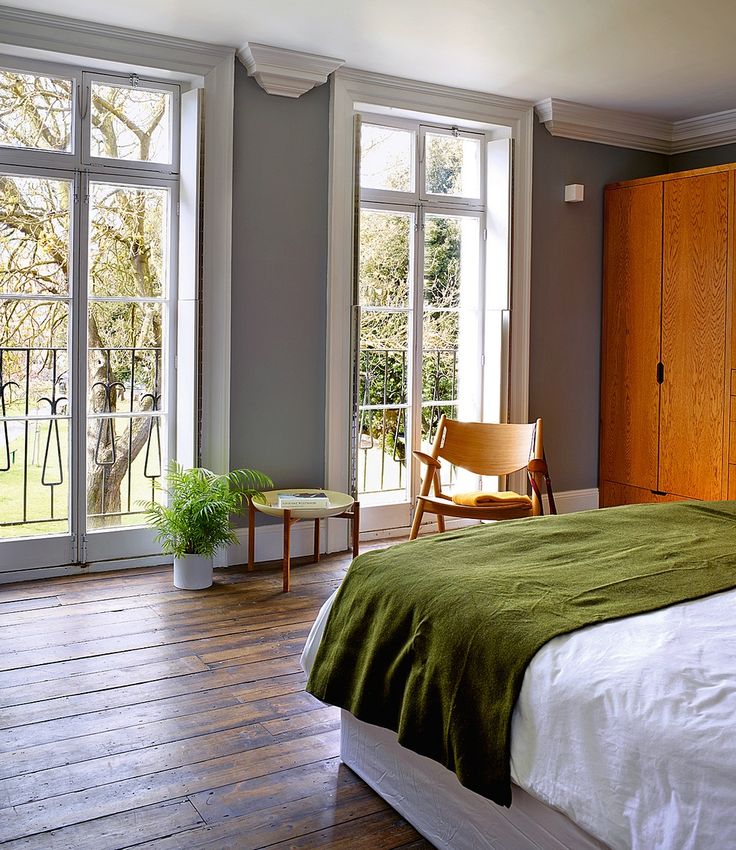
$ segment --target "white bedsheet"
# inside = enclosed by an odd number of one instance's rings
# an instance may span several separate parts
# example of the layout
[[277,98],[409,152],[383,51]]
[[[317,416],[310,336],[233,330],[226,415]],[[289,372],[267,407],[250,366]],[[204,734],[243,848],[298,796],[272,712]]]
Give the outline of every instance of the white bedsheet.
[[[736,846],[736,590],[651,613],[597,625],[552,640],[536,654],[527,670],[512,721],[512,777],[517,784],[546,803],[562,811],[592,835],[616,850],[734,850]],[[322,607],[305,646],[301,661],[307,672],[311,667],[335,594]]]

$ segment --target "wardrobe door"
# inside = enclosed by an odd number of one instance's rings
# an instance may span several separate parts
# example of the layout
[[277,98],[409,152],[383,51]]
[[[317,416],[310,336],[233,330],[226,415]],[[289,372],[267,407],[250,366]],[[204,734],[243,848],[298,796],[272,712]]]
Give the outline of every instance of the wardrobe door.
[[662,361],[665,367],[661,401],[659,490],[678,493],[699,499],[721,499],[723,462],[724,384],[726,321],[728,222],[728,176],[725,172],[706,175],[672,180],[665,184],[664,241],[662,319]]
[[660,346],[662,220],[662,183],[648,183],[640,186],[610,189],[605,192],[604,286],[601,390],[601,481],[616,482],[650,490],[656,490],[659,413],[659,386],[657,376]]

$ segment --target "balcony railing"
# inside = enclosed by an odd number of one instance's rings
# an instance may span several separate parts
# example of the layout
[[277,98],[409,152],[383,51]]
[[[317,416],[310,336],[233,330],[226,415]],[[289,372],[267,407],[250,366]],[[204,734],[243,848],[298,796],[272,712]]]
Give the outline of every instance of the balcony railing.
[[[408,396],[407,350],[386,348],[382,349],[365,349],[360,351],[358,424],[357,447],[360,459],[358,488],[361,493],[368,494],[399,490],[405,487]],[[435,348],[423,350],[422,399],[422,443],[432,443],[442,412],[454,415],[457,403],[457,350],[450,348]]]
[[[66,347],[0,347],[0,527],[68,522],[68,495],[59,502],[57,491],[68,491],[68,450],[70,421],[69,376]],[[142,476],[151,481],[151,494],[156,481],[162,475],[161,435],[161,348],[103,347],[89,350],[94,366],[94,378],[88,392],[88,412],[87,455],[88,471],[96,468],[102,475],[103,510],[90,516],[136,515],[131,468],[139,453],[144,457]],[[125,492],[120,494],[120,510],[105,511],[104,496],[108,471],[119,461],[115,421],[117,417],[129,419],[131,429],[134,418],[144,418],[145,439],[138,450],[128,438],[124,463]],[[14,508],[12,519],[1,506],[2,502]]]

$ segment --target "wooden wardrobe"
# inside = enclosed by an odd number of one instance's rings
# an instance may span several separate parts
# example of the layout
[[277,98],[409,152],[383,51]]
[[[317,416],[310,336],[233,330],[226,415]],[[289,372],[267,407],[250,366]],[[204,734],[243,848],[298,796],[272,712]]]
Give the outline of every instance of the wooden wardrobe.
[[605,189],[604,284],[601,389],[600,506],[694,498],[706,500],[736,497],[736,370],[731,370],[736,344],[732,331],[734,194],[736,164],[612,184]]

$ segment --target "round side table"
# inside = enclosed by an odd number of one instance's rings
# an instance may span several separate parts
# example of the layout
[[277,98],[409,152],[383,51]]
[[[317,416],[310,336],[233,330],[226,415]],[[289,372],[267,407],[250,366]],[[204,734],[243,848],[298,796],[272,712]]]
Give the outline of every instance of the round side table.
[[326,517],[345,518],[352,521],[352,547],[354,559],[359,553],[360,504],[349,495],[341,492],[322,489],[329,501],[329,506],[312,509],[287,509],[278,507],[278,498],[280,494],[298,493],[303,492],[309,488],[282,488],[278,490],[268,491],[249,499],[248,571],[252,571],[255,563],[255,511],[282,519],[283,525],[283,592],[290,591],[290,534],[292,525],[301,520],[314,520],[314,562],[318,563],[320,559],[320,521]]

